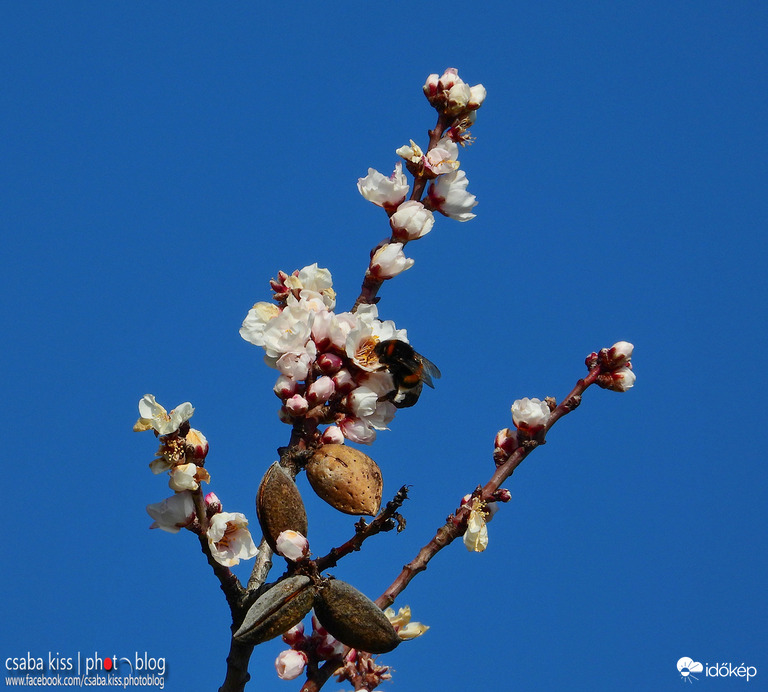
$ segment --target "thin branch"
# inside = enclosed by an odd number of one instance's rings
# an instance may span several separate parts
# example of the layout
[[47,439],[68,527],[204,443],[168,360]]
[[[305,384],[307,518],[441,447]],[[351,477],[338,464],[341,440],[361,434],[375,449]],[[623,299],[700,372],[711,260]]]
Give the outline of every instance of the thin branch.
[[[535,440],[531,440],[516,448],[503,463],[498,466],[494,474],[478,494],[481,500],[490,501],[503,482],[511,476],[514,471],[533,449],[545,442],[545,436],[554,424],[577,407],[585,390],[596,381],[603,370],[598,364],[591,369],[587,377],[578,381],[575,387],[552,412],[546,424]],[[464,505],[455,512],[428,543],[423,547],[412,561],[405,566],[395,580],[376,601],[377,605],[383,609],[390,606],[416,575],[426,569],[428,564],[437,553],[465,533],[470,511],[469,505]]]
[[386,506],[368,525],[362,520],[356,526],[356,535],[337,548],[332,548],[328,555],[315,560],[319,572],[336,565],[339,559],[352,552],[359,550],[366,539],[383,531],[389,531],[399,526],[395,519],[398,515],[397,511],[407,498],[408,486],[403,486],[396,494],[392,501],[388,502]]

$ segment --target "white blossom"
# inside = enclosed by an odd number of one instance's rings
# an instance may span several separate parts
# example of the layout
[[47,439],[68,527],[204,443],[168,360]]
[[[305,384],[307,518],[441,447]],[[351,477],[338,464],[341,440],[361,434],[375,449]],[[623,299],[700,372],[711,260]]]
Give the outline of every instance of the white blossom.
[[470,220],[476,216],[471,210],[477,205],[476,197],[467,191],[468,180],[463,170],[458,170],[438,177],[429,185],[428,196],[434,209],[447,216],[462,222]]
[[360,444],[372,444],[376,437],[376,430],[363,419],[351,417],[348,417],[339,422],[339,427],[346,438],[353,442]]
[[408,269],[414,264],[414,260],[406,257],[403,251],[403,243],[389,243],[377,249],[371,259],[370,266],[370,273],[374,276],[381,279],[390,279]]
[[175,491],[197,490],[201,482],[210,482],[210,475],[203,467],[199,467],[192,463],[187,463],[174,466],[170,471],[169,487]]
[[249,559],[255,556],[258,551],[247,528],[248,522],[245,516],[241,513],[219,512],[211,518],[207,534],[209,548],[212,556],[216,561],[224,566],[233,566],[239,563],[241,559]]
[[409,186],[405,175],[402,171],[402,163],[397,163],[392,175],[387,177],[372,168],[368,168],[368,175],[358,180],[357,186],[360,193],[365,199],[385,208],[395,208],[404,201],[409,191]]
[[276,542],[276,551],[285,558],[291,561],[297,561],[305,557],[309,551],[309,544],[307,539],[299,532],[292,530],[284,530],[278,536]]
[[275,363],[275,366],[281,374],[296,381],[303,381],[307,376],[315,355],[315,346],[313,342],[308,341],[305,345],[305,350],[300,352],[290,352],[282,354]]
[[255,304],[249,311],[240,329],[240,334],[243,339],[257,346],[264,346],[264,333],[272,320],[280,315],[280,308],[275,304],[262,301]]
[[620,366],[625,364],[631,360],[634,347],[631,343],[625,341],[621,341],[614,344],[608,351],[608,357],[613,366]]
[[409,200],[401,204],[390,218],[390,224],[395,235],[406,240],[413,240],[421,237],[429,232],[432,228],[434,224],[434,217],[431,211],[427,210],[422,203],[414,200]]
[[463,538],[464,546],[471,552],[482,552],[487,548],[488,542],[488,534],[485,514],[482,508],[482,503],[476,501],[471,509],[466,531]]
[[513,420],[516,427],[538,428],[546,425],[551,413],[547,403],[537,398],[526,398],[514,401],[511,408]]
[[303,672],[308,661],[307,654],[302,651],[298,651],[293,649],[289,649],[281,652],[275,660],[275,666],[278,677],[283,680],[292,680],[300,676]]
[[177,493],[170,497],[165,499],[158,503],[147,505],[146,510],[154,521],[150,528],[157,528],[170,533],[177,533],[183,527],[191,523],[195,517],[194,501],[190,492],[186,491]]
[[610,373],[606,373],[606,377],[610,378],[610,383],[606,388],[613,390],[613,391],[624,392],[633,387],[636,379],[636,375],[631,368],[631,364],[627,364]]
[[419,164],[424,156],[423,150],[412,140],[410,140],[410,145],[405,145],[397,149],[395,153],[406,161],[413,164]]
[[157,403],[154,396],[147,393],[139,402],[138,406],[140,417],[134,426],[134,431],[142,431],[153,429],[161,435],[168,435],[177,431],[181,425],[193,415],[194,409],[190,402],[184,402],[168,413],[164,407]]

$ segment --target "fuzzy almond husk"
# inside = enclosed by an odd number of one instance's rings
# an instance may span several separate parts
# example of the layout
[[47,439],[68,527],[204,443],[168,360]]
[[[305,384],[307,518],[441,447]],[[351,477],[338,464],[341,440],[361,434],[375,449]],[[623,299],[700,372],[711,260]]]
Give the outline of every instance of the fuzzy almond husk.
[[306,537],[308,530],[307,515],[299,490],[290,475],[278,462],[274,462],[267,471],[261,482],[257,493],[256,502],[257,516],[264,536],[273,551],[276,552],[276,540],[282,531],[289,530],[297,531]]
[[312,487],[319,497],[341,512],[353,515],[375,515],[380,509],[383,485],[381,470],[375,461],[357,449],[342,444],[328,444],[319,448],[312,456],[306,466],[307,477]]
[[382,610],[366,596],[346,582],[331,578],[319,587],[314,602],[315,613],[322,626],[334,637],[349,647],[375,654],[385,653],[395,648],[400,642],[399,636]]
[[255,645],[271,639],[284,633],[303,619],[312,607],[316,589],[307,575],[295,575],[278,582],[259,597],[249,609],[240,627],[234,634],[234,638],[243,643]]

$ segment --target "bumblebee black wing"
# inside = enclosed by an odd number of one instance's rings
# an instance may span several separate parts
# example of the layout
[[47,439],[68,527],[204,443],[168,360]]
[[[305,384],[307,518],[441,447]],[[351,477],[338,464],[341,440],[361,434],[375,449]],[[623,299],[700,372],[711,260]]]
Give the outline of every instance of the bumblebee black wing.
[[434,386],[432,378],[439,379],[441,376],[440,370],[433,363],[423,356],[418,356],[422,366],[420,379],[423,383],[432,388],[434,388]]

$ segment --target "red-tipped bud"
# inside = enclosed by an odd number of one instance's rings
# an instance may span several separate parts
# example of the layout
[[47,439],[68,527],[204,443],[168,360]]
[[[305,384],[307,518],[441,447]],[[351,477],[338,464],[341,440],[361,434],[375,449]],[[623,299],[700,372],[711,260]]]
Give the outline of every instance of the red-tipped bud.
[[326,352],[319,355],[316,361],[318,367],[323,374],[328,375],[334,375],[339,371],[343,364],[343,359],[339,356],[335,354]]
[[206,514],[208,518],[212,517],[213,515],[221,512],[223,508],[222,507],[222,503],[214,492],[209,492],[211,493],[206,494],[204,499],[206,508]]

